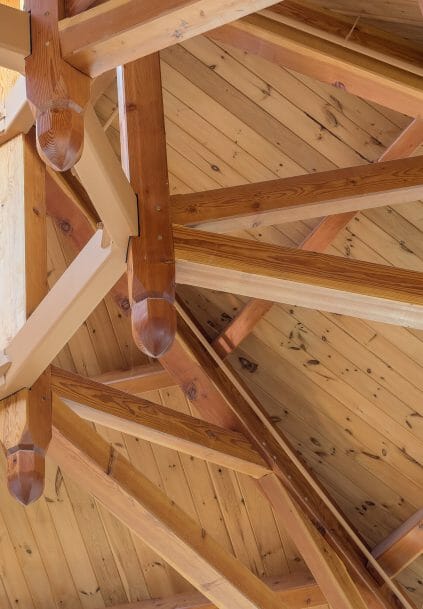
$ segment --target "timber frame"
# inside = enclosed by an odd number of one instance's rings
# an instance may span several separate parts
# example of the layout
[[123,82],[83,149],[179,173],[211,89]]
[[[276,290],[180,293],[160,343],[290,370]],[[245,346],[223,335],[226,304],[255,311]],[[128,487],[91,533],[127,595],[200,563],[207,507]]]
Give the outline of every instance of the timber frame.
[[[18,256],[27,258],[22,286],[8,283],[9,299],[19,301],[17,311],[0,343],[0,440],[7,454],[9,490],[26,505],[42,494],[45,453],[198,589],[197,596],[128,604],[128,609],[161,607],[267,609],[316,606],[325,601],[337,609],[413,609],[413,605],[394,578],[423,552],[422,510],[371,552],[224,357],[236,348],[275,301],[423,329],[423,273],[328,256],[323,251],[357,211],[384,205],[388,193],[391,205],[423,199],[423,157],[410,156],[423,141],[423,57],[403,41],[389,45],[377,29],[342,43],[342,19],[289,0],[280,4],[270,0],[163,0],[149,4],[131,0],[78,0],[30,0],[31,13],[0,4],[0,67],[21,72],[3,101],[0,136],[0,160],[13,155],[16,187],[3,196],[18,208],[20,218],[8,217],[7,228],[19,241],[6,264]],[[410,125],[375,164],[186,195],[169,196],[160,72],[159,51],[201,33],[302,73],[410,115]],[[83,420],[96,423],[249,475],[285,522],[314,579],[296,578],[280,582],[263,582],[226,551]],[[49,365],[105,295],[113,289],[131,303],[134,339],[149,355],[160,356],[160,364],[90,380]],[[175,293],[175,282],[227,291],[253,298],[211,346]],[[46,203],[52,216],[58,211],[48,189],[58,187],[82,231],[72,238],[76,257],[51,290],[46,292]],[[298,251],[225,235],[238,229],[326,216]],[[95,112],[94,103],[114,74],[118,68],[122,156],[121,165]],[[132,394],[179,384],[202,418],[185,416]],[[51,61],[65,84],[65,91],[38,87],[45,61]],[[57,127],[53,110],[68,117],[72,128]],[[7,269],[3,264],[1,281],[8,282]],[[42,27],[47,15],[49,38]],[[71,168],[74,175],[54,172]],[[258,290],[265,300],[253,299]],[[36,154],[34,136],[43,161]],[[126,272],[130,284],[121,283]],[[35,254],[42,263],[34,266]]]

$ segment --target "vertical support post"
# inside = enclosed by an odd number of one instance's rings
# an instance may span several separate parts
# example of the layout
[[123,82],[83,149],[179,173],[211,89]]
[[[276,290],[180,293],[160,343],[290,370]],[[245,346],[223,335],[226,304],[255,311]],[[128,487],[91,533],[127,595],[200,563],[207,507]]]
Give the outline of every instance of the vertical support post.
[[[26,135],[20,135],[0,146],[0,352],[5,349],[43,298],[47,291],[47,254],[45,188],[45,167],[36,151],[34,131]],[[47,447],[51,433],[51,409],[49,403],[48,375],[44,375],[30,390],[26,388],[0,402],[0,442],[6,451],[8,467],[8,483],[10,492],[21,502],[26,504],[38,498],[42,492],[44,476],[44,452]],[[5,69],[0,69],[0,103],[3,99],[16,80],[17,74]],[[18,0],[11,5],[20,6]]]
[[118,75],[119,108],[120,112],[122,161],[124,169],[138,197],[140,236],[131,238],[128,257],[128,272],[129,292],[132,308],[132,331],[135,342],[139,348],[151,357],[159,357],[167,351],[173,342],[176,330],[176,315],[174,306],[175,290],[175,266],[171,223],[165,134],[159,54],[155,53],[119,68]]
[[61,58],[58,24],[60,6],[58,0],[25,0],[27,10],[31,10],[31,31],[32,53],[26,60],[26,78],[28,99],[35,109],[36,119],[37,147],[41,158],[56,171],[64,171],[70,169],[79,159],[82,153],[84,133],[84,112],[90,98],[90,78],[74,68]]
[[27,505],[38,499],[42,494],[44,487],[45,465],[45,454],[51,438],[51,422],[52,418],[51,403],[50,374],[48,370],[41,376],[31,389],[23,389],[3,400],[1,404],[0,415],[0,438],[6,452],[7,466],[7,479],[9,492],[21,503]]

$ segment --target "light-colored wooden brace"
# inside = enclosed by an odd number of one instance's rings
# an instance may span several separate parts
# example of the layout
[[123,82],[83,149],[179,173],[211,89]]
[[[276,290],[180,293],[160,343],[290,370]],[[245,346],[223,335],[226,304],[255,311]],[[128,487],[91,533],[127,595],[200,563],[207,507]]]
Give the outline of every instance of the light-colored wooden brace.
[[84,124],[83,117],[85,108],[90,98],[90,78],[76,70],[63,60],[61,56],[58,27],[58,0],[26,0],[25,8],[31,12],[31,29],[32,53],[26,60],[26,82],[28,99],[35,109],[37,146],[38,152],[47,165],[58,171],[69,170],[79,159],[83,149]]
[[131,237],[128,256],[128,271],[129,293],[132,310],[132,331],[135,343],[143,352],[152,357],[159,357],[167,351],[173,342],[176,330],[176,315],[174,307],[175,287],[175,267],[169,195],[166,150],[159,54],[157,53],[126,65],[118,70],[119,106],[120,110],[122,155],[123,165],[132,186],[137,194],[140,226],[140,237]]
[[27,505],[35,501],[42,495],[44,487],[45,454],[51,438],[51,431],[52,425],[50,372],[48,369],[38,380],[31,389],[23,389],[0,402],[0,441],[6,453],[7,465],[7,480],[10,493],[23,505]]

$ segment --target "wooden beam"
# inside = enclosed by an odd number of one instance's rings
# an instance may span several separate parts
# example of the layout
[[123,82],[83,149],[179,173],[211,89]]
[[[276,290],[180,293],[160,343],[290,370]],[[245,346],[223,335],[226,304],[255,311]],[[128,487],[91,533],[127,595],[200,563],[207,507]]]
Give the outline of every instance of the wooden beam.
[[294,0],[285,0],[263,11],[263,15],[300,30],[309,33],[388,63],[415,73],[422,74],[423,54],[421,50],[409,40],[404,39],[397,35],[369,25],[361,20],[327,10],[303,0],[299,3]]
[[82,152],[84,137],[84,111],[90,99],[91,79],[65,62],[61,56],[58,26],[59,14],[59,3],[55,0],[25,0],[26,8],[30,13],[31,25],[31,52],[25,60],[26,88],[28,100],[35,110],[37,149],[45,163],[58,172],[72,168],[79,158]]
[[163,0],[153,3],[138,2],[140,0],[110,0],[73,17],[60,21],[60,34],[62,53],[66,60],[83,72],[93,77],[108,70],[135,60],[239,18],[274,4],[274,0],[173,0],[170,5],[168,0]]
[[[252,298],[213,342],[214,347],[221,357],[225,357],[228,353],[232,352],[253,329],[260,320],[271,308],[270,302]],[[338,214],[324,218],[310,234],[303,241],[299,249],[323,253],[337,235],[351,220],[355,216],[355,212],[349,212],[342,214]],[[380,157],[379,162],[395,160],[408,157],[416,150],[423,141],[423,119],[414,119],[409,125],[385,151]]]
[[390,535],[375,547],[372,553],[391,578],[395,577],[415,560],[423,554],[423,508],[421,508]]
[[[291,575],[280,577],[275,577],[264,580],[267,585],[278,594],[283,603],[285,603],[289,609],[307,609],[311,608],[320,609],[328,609],[327,603],[321,591],[311,576],[306,573],[297,573]],[[204,596],[196,591],[192,593],[184,593],[165,598],[145,600],[113,607],[109,609],[215,609],[215,606]]]
[[6,374],[6,382],[0,388],[0,399],[24,387],[31,387],[36,380],[107,293],[124,273],[126,266],[125,255],[112,244],[103,243],[103,231],[99,230],[66,270],[7,347],[5,352],[12,364]]
[[86,420],[103,425],[157,444],[239,471],[257,478],[266,474],[269,470],[260,455],[240,433],[229,431],[141,398],[137,398],[119,390],[57,368],[53,367],[51,381],[52,391],[61,397],[74,412]]
[[126,253],[130,236],[139,234],[138,217],[136,196],[124,173],[117,157],[96,115],[93,107],[89,106],[85,114],[85,135],[84,148],[81,158],[74,169],[112,240],[120,249]]
[[30,21],[29,14],[12,6],[8,6],[3,3],[0,6],[0,66],[23,74],[25,70],[25,58],[31,53],[30,32]]
[[267,300],[317,309],[395,324],[423,329],[423,274],[417,272],[332,256],[290,249],[249,240],[203,232],[174,226],[174,233],[178,283],[226,291],[252,297],[259,293]]
[[224,42],[273,62],[321,81],[341,87],[349,92],[413,117],[421,117],[423,104],[423,76],[415,74],[362,53],[348,49],[309,33],[301,31],[258,14],[251,15],[231,24],[215,30],[209,34],[213,39]]
[[76,15],[88,9],[94,4],[96,0],[65,0],[65,12],[66,16],[70,17],[71,16]]
[[49,454],[64,472],[85,488],[100,502],[220,609],[282,609],[286,607],[276,593],[272,591],[235,558],[220,547],[206,532],[110,445],[55,397],[53,401],[53,437],[50,445]]
[[24,76],[19,76],[14,85],[9,91],[4,101],[3,108],[0,108],[0,145],[21,134],[26,134],[32,128],[34,121],[34,115],[26,97],[26,85]]
[[42,375],[30,389],[23,389],[0,401],[0,442],[6,454],[7,466],[7,480],[9,492],[23,505],[28,505],[41,497],[44,489],[45,463],[45,454],[51,438],[51,427],[52,423],[50,375],[49,370]]
[[299,176],[184,195],[173,195],[172,200],[172,219],[175,224],[194,226],[208,231],[222,233],[262,226],[332,215],[382,206],[416,201],[423,197],[423,156],[422,156]]
[[159,52],[118,68],[118,89],[120,122],[121,158],[125,172],[137,196],[139,224],[139,236],[130,239],[128,254],[128,290],[131,307],[132,334],[137,347],[150,357],[158,357],[168,350],[174,340],[176,329],[176,313],[174,308],[175,290],[175,264],[170,207],[166,143]]
[[141,394],[149,391],[162,389],[176,384],[174,378],[170,376],[158,362],[157,363],[140,365],[127,370],[120,370],[108,372],[91,379],[95,381],[134,395]]
[[239,312],[216,338],[212,342],[213,347],[220,357],[224,358],[235,350],[240,343],[252,332],[257,324],[266,314],[274,304],[270,301],[252,298],[243,306]]
[[[342,560],[357,586],[361,595],[372,609],[397,607],[399,599],[403,606],[412,609],[412,606],[379,566],[357,533],[345,518],[320,484],[308,470],[281,431],[270,419],[265,409],[248,389],[230,365],[222,361],[196,326],[183,306],[178,303],[178,342],[195,361],[200,370],[192,380],[193,386],[205,376],[224,400],[193,401],[194,405],[205,419],[224,425],[233,418],[232,428],[239,429],[260,447],[276,475],[298,505]],[[365,568],[366,558],[390,588],[382,590]],[[313,559],[316,549],[315,545],[303,556],[307,563],[309,559],[313,574],[318,579],[318,573],[313,571],[319,568],[320,562]],[[336,582],[327,586],[327,577],[323,577],[322,589],[330,605],[333,586],[337,586]],[[284,496],[278,497],[276,485],[272,494],[259,484],[259,488],[270,498],[274,497],[276,510],[280,501],[285,501]],[[177,374],[179,369],[172,370],[173,361],[166,355],[163,363],[169,372]],[[289,533],[300,534],[292,526]],[[323,556],[322,563],[326,560]]]

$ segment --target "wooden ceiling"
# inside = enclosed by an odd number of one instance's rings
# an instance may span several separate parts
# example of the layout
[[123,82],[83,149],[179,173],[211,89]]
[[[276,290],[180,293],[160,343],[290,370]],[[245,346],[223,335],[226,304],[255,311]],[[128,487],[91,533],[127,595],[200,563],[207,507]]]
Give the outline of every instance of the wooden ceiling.
[[[229,359],[372,548],[423,505],[423,332],[276,304]],[[171,193],[185,193],[374,162],[410,122],[410,118],[378,106],[201,36],[161,52]],[[2,609],[91,609],[191,591],[191,586],[168,565],[48,460],[46,496],[24,510],[3,490],[0,500],[0,605]],[[277,578],[307,571],[282,522],[259,493],[250,478],[146,442],[101,427],[100,432],[213,537],[261,577]],[[392,208],[388,206],[359,214],[340,234],[327,253],[423,271],[423,202],[416,202]],[[109,294],[54,362],[66,369],[90,376],[149,363],[132,342],[127,304]],[[410,36],[423,22],[415,0],[355,2],[353,11],[349,0],[315,1],[319,4],[355,17],[361,11],[377,25]],[[238,296],[181,286],[179,293],[210,338],[215,338],[237,312],[243,302]],[[66,212],[49,220],[49,281],[52,286],[74,256],[79,229]],[[298,245],[316,224],[317,220],[244,231],[242,236],[290,247]],[[118,156],[119,147],[116,88],[114,82],[95,107]],[[178,387],[167,387],[144,395],[152,400],[188,414],[193,409]],[[400,580],[419,607],[423,601],[423,561],[419,560],[401,574]],[[5,487],[5,468],[0,466],[1,484]],[[326,607],[318,597],[309,606]]]

